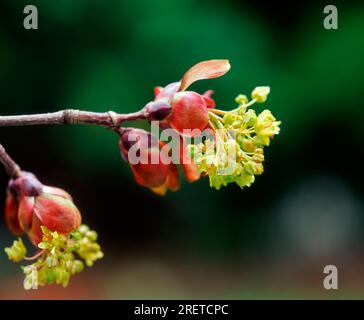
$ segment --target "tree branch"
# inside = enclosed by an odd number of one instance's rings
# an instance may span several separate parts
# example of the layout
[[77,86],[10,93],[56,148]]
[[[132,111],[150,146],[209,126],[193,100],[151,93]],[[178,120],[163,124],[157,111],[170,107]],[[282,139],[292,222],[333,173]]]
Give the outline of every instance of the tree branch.
[[[40,125],[63,124],[86,124],[106,127],[112,129],[119,131],[121,126],[124,121],[129,121],[141,119],[145,119],[148,118],[144,109],[134,113],[124,114],[118,114],[112,111],[101,113],[69,109],[56,112],[39,114],[7,116],[0,116],[0,127],[17,126]],[[0,161],[4,166],[9,175],[13,177],[18,177],[21,173],[21,169],[8,154],[3,146],[0,143]]]
[[6,151],[4,147],[0,144],[0,161],[4,166],[8,174],[12,177],[16,177],[20,176],[21,172],[21,169],[9,155]]
[[0,127],[11,126],[43,125],[58,124],[87,124],[107,127],[112,128],[120,126],[124,121],[128,121],[142,119],[146,119],[146,115],[144,109],[134,113],[124,114],[118,114],[112,111],[101,113],[69,109],[51,113],[26,115],[6,116],[0,116]]

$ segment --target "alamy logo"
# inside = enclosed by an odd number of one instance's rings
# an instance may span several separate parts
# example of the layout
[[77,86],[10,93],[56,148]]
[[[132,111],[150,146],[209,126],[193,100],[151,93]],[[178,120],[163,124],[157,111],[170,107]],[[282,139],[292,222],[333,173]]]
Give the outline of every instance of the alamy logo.
[[24,17],[23,25],[26,30],[37,29],[38,29],[38,10],[36,6],[32,5],[28,5],[26,6],[25,7],[23,13],[26,14],[25,19]]
[[328,290],[337,290],[338,288],[338,271],[336,266],[332,265],[326,265],[324,268],[323,273],[328,275],[326,276],[325,277],[323,283],[324,288]]
[[337,30],[338,28],[338,11],[336,6],[334,5],[326,5],[324,8],[323,13],[326,14],[326,15],[323,21],[323,25],[326,30]]

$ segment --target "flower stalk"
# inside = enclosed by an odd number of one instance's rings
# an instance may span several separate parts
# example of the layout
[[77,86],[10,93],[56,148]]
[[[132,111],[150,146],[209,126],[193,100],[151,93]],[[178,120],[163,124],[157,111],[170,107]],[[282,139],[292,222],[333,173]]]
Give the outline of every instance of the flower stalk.
[[3,165],[9,176],[14,177],[19,177],[21,173],[21,169],[20,168],[17,164],[9,155],[6,151],[4,147],[0,144],[0,161]]

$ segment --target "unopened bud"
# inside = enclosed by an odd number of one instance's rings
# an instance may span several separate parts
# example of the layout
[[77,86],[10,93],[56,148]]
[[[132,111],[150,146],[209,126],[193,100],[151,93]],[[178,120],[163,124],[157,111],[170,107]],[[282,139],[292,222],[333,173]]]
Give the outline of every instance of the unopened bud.
[[71,272],[73,274],[79,273],[83,270],[84,266],[83,262],[79,260],[75,260],[72,265]]
[[[202,96],[195,92],[186,91],[184,92],[179,92],[174,95],[171,101],[171,104],[173,109],[171,114],[167,119],[172,128],[183,134],[190,136],[195,136],[199,130],[201,131],[205,129],[208,123],[209,119],[208,109],[205,101]],[[189,133],[183,131],[189,129],[192,131]]]
[[245,139],[247,138],[243,139],[242,144],[243,149],[247,152],[255,152],[253,151],[257,148],[256,147],[254,143],[251,139]]
[[9,260],[16,262],[18,262],[22,260],[25,257],[26,253],[27,252],[25,247],[21,238],[18,238],[20,239],[14,241],[12,247],[6,248],[5,247],[5,251],[8,256]]
[[235,98],[236,103],[238,103],[240,105],[244,104],[248,102],[248,99],[246,95],[240,94]]
[[256,102],[261,103],[265,102],[267,99],[268,94],[269,96],[270,91],[270,87],[268,86],[260,86],[262,87],[257,87],[253,90],[251,95],[254,100],[255,98]]
[[89,240],[93,242],[97,241],[97,239],[98,235],[97,235],[96,231],[95,231],[91,230],[93,231],[88,231],[86,232],[86,236]]
[[9,187],[8,185],[9,190],[19,196],[25,196],[30,197],[37,196],[42,192],[43,188],[43,186],[33,173],[26,172],[22,172],[22,175],[18,178],[9,182]]
[[172,107],[167,103],[163,101],[154,101],[152,102],[151,102],[146,105],[146,109],[147,119],[150,121],[154,120],[155,121],[159,121],[163,120],[171,113],[172,109]]

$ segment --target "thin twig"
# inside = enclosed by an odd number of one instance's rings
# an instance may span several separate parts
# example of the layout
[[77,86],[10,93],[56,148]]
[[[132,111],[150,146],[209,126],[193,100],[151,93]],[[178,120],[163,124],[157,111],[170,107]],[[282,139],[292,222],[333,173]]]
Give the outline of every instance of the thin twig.
[[4,147],[0,144],[0,161],[4,166],[8,174],[12,177],[16,177],[20,176],[21,172],[21,169],[9,155],[6,151]]
[[111,128],[119,126],[125,121],[137,120],[147,118],[144,109],[134,113],[124,114],[118,114],[112,111],[103,113],[75,110],[69,109],[56,112],[39,114],[7,116],[0,116],[0,127],[11,126],[43,125],[58,124],[87,124],[107,127]]
[[[69,109],[56,112],[39,114],[7,116],[0,116],[0,127],[13,126],[43,125],[60,124],[86,124],[106,127],[118,131],[124,121],[129,121],[141,119],[146,119],[146,113],[144,109],[134,113],[124,114],[118,114],[112,111],[101,113]],[[3,146],[0,143],[0,161],[4,166],[6,170],[11,177],[18,177],[21,173],[21,169],[8,154]]]

